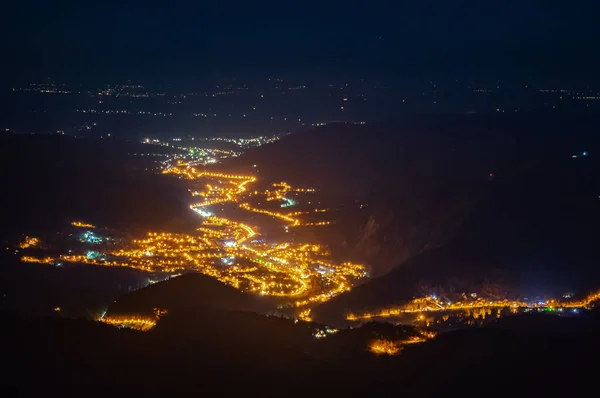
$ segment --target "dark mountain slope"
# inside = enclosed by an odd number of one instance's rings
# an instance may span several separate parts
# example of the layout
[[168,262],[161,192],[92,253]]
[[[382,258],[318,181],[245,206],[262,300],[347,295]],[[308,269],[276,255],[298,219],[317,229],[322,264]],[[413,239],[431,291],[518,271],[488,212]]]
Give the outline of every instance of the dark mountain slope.
[[78,219],[104,226],[133,231],[146,232],[150,229],[182,228],[185,224],[183,217],[188,211],[185,205],[186,191],[177,181],[147,172],[145,168],[152,167],[148,158],[129,154],[164,150],[135,143],[112,140],[91,140],[54,135],[18,135],[5,133],[0,136],[0,178],[7,189],[3,202],[4,210],[0,216],[0,235],[19,233],[33,233],[37,230],[56,231],[57,226]]
[[[327,351],[339,354],[338,345],[350,347],[339,357],[315,357],[301,349],[309,344],[307,324],[244,313],[209,311],[189,323],[179,322],[176,328],[143,333],[117,329],[99,323],[61,318],[31,318],[2,314],[3,326],[0,330],[0,353],[8,365],[4,373],[5,381],[0,388],[5,395],[56,395],[65,391],[90,390],[97,394],[160,396],[197,394],[228,395],[243,393],[264,396],[281,396],[283,392],[319,396],[385,393],[399,389],[425,396],[435,396],[448,391],[493,389],[496,393],[553,392],[572,391],[575,382],[578,388],[586,388],[595,372],[593,364],[598,352],[598,319],[562,319],[551,316],[514,318],[490,327],[442,334],[426,344],[408,346],[400,356],[380,357],[367,354],[360,349],[365,343],[361,335],[370,335],[369,330],[349,330],[337,339],[314,342]],[[557,376],[548,382],[548,374]]]
[[60,267],[46,265],[25,263],[19,262],[20,257],[11,252],[2,250],[0,254],[0,309],[5,311],[10,310],[31,314],[42,315],[55,314],[56,309],[60,308],[59,313],[64,316],[80,316],[92,318],[98,317],[111,301],[130,291],[147,285],[148,275],[140,271],[123,267],[106,267],[67,265]]
[[444,187],[454,187],[457,181],[486,178],[488,174],[519,163],[550,151],[580,149],[582,139],[594,139],[595,127],[600,126],[600,116],[588,115],[555,115],[545,114],[508,115],[432,116],[408,119],[393,125],[363,125],[333,124],[316,128],[305,133],[292,134],[275,143],[252,149],[229,163],[229,167],[246,167],[251,171],[256,164],[260,176],[273,180],[284,180],[314,186],[322,191],[343,196],[350,194],[355,199],[378,199],[381,195],[406,194],[405,188],[431,189],[432,184],[437,191]]
[[242,292],[211,277],[197,273],[191,273],[167,280],[127,294],[118,299],[115,303],[111,304],[107,312],[107,316],[114,316],[134,314],[152,314],[155,308],[165,309],[169,311],[185,311],[196,308],[204,308],[245,311],[266,311],[271,308],[271,303],[263,298]]
[[415,296],[456,292],[471,292],[515,296],[558,295],[567,291],[597,289],[600,285],[600,271],[596,265],[600,260],[600,249],[595,242],[595,231],[600,220],[600,204],[598,194],[600,162],[594,155],[574,159],[564,153],[560,158],[546,159],[530,166],[517,175],[506,178],[501,175],[490,183],[482,200],[471,212],[453,238],[441,248],[420,255],[393,270],[389,274],[371,281],[317,308],[315,312],[327,318],[343,313],[354,312],[401,303]]
[[335,224],[315,231],[319,239],[331,247],[334,255],[366,263],[372,266],[373,276],[379,276],[425,251],[440,247],[455,234],[458,228],[487,194],[491,183],[500,179],[508,180],[528,169],[549,159],[569,158],[572,154],[587,151],[594,152],[597,140],[595,133],[600,125],[600,117],[593,115],[559,115],[545,113],[541,114],[438,116],[407,120],[394,126],[368,125],[332,125],[288,136],[278,142],[255,149],[232,161],[231,169],[258,170],[258,175],[268,180],[284,180],[321,189],[319,196],[341,210]]

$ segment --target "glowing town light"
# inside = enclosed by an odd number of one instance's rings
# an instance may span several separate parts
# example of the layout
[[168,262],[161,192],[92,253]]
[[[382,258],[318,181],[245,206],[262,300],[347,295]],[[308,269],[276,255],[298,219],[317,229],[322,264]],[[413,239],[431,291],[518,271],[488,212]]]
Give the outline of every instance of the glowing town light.
[[391,355],[391,356],[400,354],[401,348],[398,344],[391,341],[380,339],[376,339],[371,342],[369,346],[369,350],[373,353],[379,355]]
[[76,227],[87,228],[95,228],[95,226],[91,224],[81,222],[77,221],[73,222],[71,224]]

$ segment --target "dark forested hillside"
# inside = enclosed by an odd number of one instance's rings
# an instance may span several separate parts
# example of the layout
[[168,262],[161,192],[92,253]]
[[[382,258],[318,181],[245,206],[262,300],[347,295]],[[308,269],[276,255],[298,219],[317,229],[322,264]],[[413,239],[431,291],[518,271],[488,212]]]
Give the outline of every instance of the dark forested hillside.
[[597,340],[598,322],[591,313],[586,319],[563,319],[552,315],[519,317],[503,320],[485,328],[445,333],[426,343],[410,345],[397,357],[381,357],[365,352],[372,334],[393,333],[393,326],[369,325],[364,328],[342,331],[332,337],[317,341],[310,336],[310,324],[246,313],[208,311],[191,314],[169,315],[152,331],[146,333],[120,329],[94,322],[61,318],[32,318],[3,313],[0,331],[0,354],[9,365],[4,372],[4,382],[0,388],[5,396],[39,394],[53,395],[66,391],[154,396],[199,394],[220,395],[246,394],[273,396],[306,394],[314,397],[385,393],[398,390],[426,396],[438,395],[448,391],[487,391],[492,385],[495,392],[544,393],[566,392],[589,385],[599,348]]
[[146,231],[151,228],[180,227],[185,225],[184,216],[188,210],[185,204],[186,192],[177,182],[145,171],[152,166],[150,157],[134,156],[146,152],[166,152],[162,149],[131,142],[121,142],[110,140],[75,139],[71,137],[55,135],[19,135],[4,133],[0,137],[0,176],[3,184],[10,194],[4,196],[4,208],[0,217],[0,230],[2,234],[13,233],[33,233],[36,229],[55,230],[57,226],[77,219],[130,231]]
[[597,172],[600,167],[599,159],[591,153],[574,159],[567,153],[537,160],[513,175],[507,176],[500,174],[491,181],[477,205],[473,207],[453,236],[441,247],[419,255],[394,269],[389,273],[328,302],[317,309],[317,313],[332,315],[398,304],[413,297],[455,291],[483,292],[485,286],[495,288],[499,297],[530,297],[549,295],[559,296],[566,292],[596,290],[600,284],[600,273],[595,265],[600,261],[600,250],[595,243],[595,230],[600,220],[600,203],[597,190],[600,182]]
[[[323,197],[330,197],[340,211],[334,225],[315,231],[319,239],[330,246],[336,255],[367,263],[371,266],[373,276],[379,276],[424,252],[441,247],[456,235],[466,220],[477,218],[475,211],[493,212],[493,204],[481,204],[484,199],[503,206],[505,213],[495,219],[500,222],[513,211],[514,228],[518,229],[519,217],[528,216],[531,208],[547,209],[563,209],[554,214],[566,214],[559,201],[567,200],[574,188],[589,200],[597,199],[596,177],[591,172],[599,144],[595,133],[600,125],[600,119],[596,115],[535,113],[508,115],[491,115],[433,116],[407,119],[394,125],[360,125],[334,124],[286,137],[278,142],[255,149],[232,161],[230,168],[258,170],[258,175],[269,180],[284,180],[316,187]],[[529,195],[519,210],[518,196]],[[503,203],[503,196],[512,198],[509,204]],[[484,206],[492,206],[486,210],[477,210]]]
[[265,298],[246,293],[225,284],[209,276],[196,273],[190,273],[158,283],[125,295],[109,306],[107,315],[118,316],[122,314],[148,314],[152,315],[155,308],[167,309],[171,311],[187,311],[202,308],[232,310],[265,311],[274,308],[274,303],[269,303]]

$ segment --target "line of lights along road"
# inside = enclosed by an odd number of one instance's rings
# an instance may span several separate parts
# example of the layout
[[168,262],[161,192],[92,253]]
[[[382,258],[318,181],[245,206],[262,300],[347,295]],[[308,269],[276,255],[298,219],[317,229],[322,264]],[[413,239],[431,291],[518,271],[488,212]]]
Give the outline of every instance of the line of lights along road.
[[[285,306],[299,307],[298,320],[311,321],[310,305],[324,302],[341,293],[349,290],[359,280],[367,276],[364,265],[348,262],[338,263],[332,260],[327,248],[321,245],[291,241],[269,242],[259,238],[258,227],[229,218],[214,216],[209,207],[216,205],[233,205],[244,211],[268,216],[280,223],[286,232],[291,227],[328,225],[329,221],[309,222],[297,217],[308,212],[284,211],[298,203],[285,195],[293,192],[312,193],[314,189],[295,189],[287,183],[275,183],[266,191],[250,191],[248,187],[257,181],[256,176],[227,174],[196,169],[193,163],[178,162],[162,171],[189,181],[195,185],[203,181],[206,189],[190,191],[199,201],[190,206],[191,210],[201,217],[195,234],[160,232],[150,232],[143,238],[117,244],[107,253],[92,252],[41,257],[22,255],[21,260],[25,262],[60,265],[67,261],[105,266],[130,267],[150,272],[172,273],[191,270],[209,275],[236,288],[259,295],[279,297]],[[565,301],[551,300],[534,304],[508,300],[492,301],[481,298],[476,300],[452,303],[433,296],[417,298],[402,306],[360,314],[347,314],[346,319],[352,322],[414,314],[415,320],[426,322],[426,313],[462,311],[483,312],[483,316],[492,309],[508,309],[534,308],[560,311],[585,307],[600,299],[600,292],[578,301]],[[152,329],[159,317],[103,317],[102,322],[142,330]],[[100,244],[104,240],[93,232],[96,226],[76,220],[72,225],[83,230],[82,239],[89,244]],[[386,341],[374,341],[370,348],[373,353],[395,355],[401,348]],[[277,201],[281,210],[275,211],[254,206],[249,203],[250,198],[262,197],[266,203]],[[39,247],[40,239],[28,236],[19,246],[23,250]],[[324,213],[326,209],[315,209],[307,213]]]

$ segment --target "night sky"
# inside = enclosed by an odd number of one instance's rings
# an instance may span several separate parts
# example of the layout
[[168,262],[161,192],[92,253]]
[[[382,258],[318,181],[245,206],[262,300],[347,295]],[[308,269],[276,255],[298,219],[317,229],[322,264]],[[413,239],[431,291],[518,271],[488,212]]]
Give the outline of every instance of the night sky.
[[302,78],[359,77],[375,77],[385,79],[487,77],[492,78],[545,79],[590,79],[600,66],[600,26],[597,22],[600,6],[597,0],[556,1],[552,0],[456,1],[438,0],[422,1],[316,2],[176,1],[110,2],[25,0],[11,3],[4,11],[2,50],[6,79],[14,81],[50,77],[77,82],[131,79],[161,82],[178,81],[200,81],[228,75],[252,76],[283,75]]

